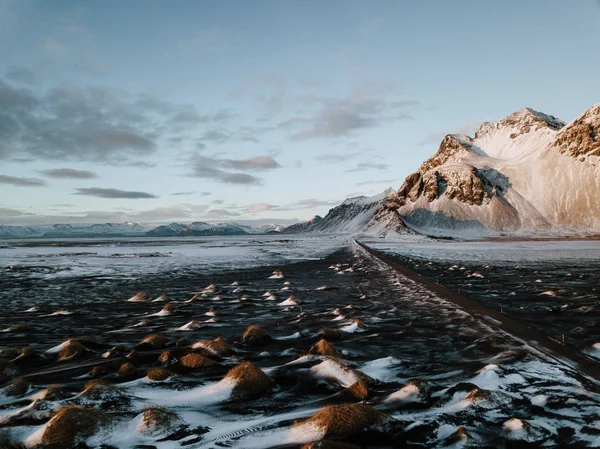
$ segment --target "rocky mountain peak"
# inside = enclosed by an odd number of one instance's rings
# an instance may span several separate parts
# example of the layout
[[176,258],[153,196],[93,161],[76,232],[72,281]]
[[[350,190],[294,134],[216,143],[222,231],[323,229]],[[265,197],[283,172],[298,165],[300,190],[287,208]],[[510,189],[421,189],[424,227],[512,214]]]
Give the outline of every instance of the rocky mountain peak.
[[561,130],[557,135],[553,145],[563,154],[577,159],[583,162],[587,160],[591,156],[600,157],[600,104],[595,104],[578,117],[572,122]]
[[479,139],[489,134],[494,131],[508,128],[511,132],[510,137],[513,139],[521,135],[529,133],[531,131],[537,131],[541,129],[550,129],[556,131],[560,130],[565,126],[565,122],[553,116],[535,110],[531,108],[525,108],[512,114],[495,124],[490,122],[484,122],[476,132],[475,138]]
[[448,134],[442,141],[436,154],[425,161],[418,170],[423,173],[424,173],[462,155],[466,152],[478,152],[473,143],[473,141],[469,136],[456,134]]

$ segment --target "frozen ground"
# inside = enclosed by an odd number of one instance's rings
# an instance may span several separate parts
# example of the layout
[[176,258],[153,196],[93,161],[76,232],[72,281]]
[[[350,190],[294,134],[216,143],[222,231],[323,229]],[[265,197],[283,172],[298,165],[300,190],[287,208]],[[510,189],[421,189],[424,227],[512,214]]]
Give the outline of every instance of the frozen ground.
[[549,264],[553,265],[566,264],[592,264],[600,266],[600,240],[562,241],[501,241],[461,242],[437,240],[414,243],[410,242],[379,240],[364,240],[374,248],[384,252],[445,263],[460,263],[501,266],[516,265],[514,264],[532,266]]
[[[16,366],[3,361],[0,389],[0,447],[15,447],[21,441],[31,448],[60,437],[64,447],[115,449],[152,448],[274,448],[299,449],[313,440],[332,440],[354,445],[345,448],[440,447],[597,447],[600,442],[598,415],[600,399],[594,387],[578,378],[572,370],[519,343],[354,248],[347,247],[320,259],[279,266],[284,273],[274,275],[271,260],[262,260],[261,267],[218,270],[166,272],[98,278],[11,278],[11,288],[2,290],[4,312],[0,317],[0,353]],[[266,254],[315,256],[326,249],[319,239],[302,246],[299,240],[288,249]],[[127,301],[140,289],[150,294],[142,301]],[[248,325],[259,325],[271,338],[257,331],[247,334]],[[45,283],[53,287],[38,295]],[[74,405],[79,415],[68,415]],[[63,425],[69,432],[55,433]],[[26,381],[17,385],[14,380],[20,377]],[[236,375],[227,372],[238,366]]]
[[100,239],[0,240],[0,271],[0,281],[16,276],[50,279],[55,277],[112,276],[118,277],[135,276],[179,270],[198,272],[211,272],[239,268],[249,268],[267,264],[276,265],[291,261],[308,260],[321,257],[344,245],[349,238],[337,236],[306,237],[302,236],[250,236],[232,237],[194,237],[182,239],[166,238],[124,238]]

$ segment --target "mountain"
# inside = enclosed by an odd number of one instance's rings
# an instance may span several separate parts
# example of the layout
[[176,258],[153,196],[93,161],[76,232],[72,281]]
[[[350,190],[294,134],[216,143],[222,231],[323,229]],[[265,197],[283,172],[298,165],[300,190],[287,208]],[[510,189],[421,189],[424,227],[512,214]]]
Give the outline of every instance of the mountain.
[[287,228],[283,229],[283,234],[296,234],[301,233],[308,232],[318,224],[323,218],[317,215],[310,220],[303,222],[296,223],[287,227]]
[[320,233],[337,234],[341,233],[353,235],[361,233],[373,234],[383,236],[393,233],[398,234],[412,233],[405,225],[395,210],[388,208],[388,199],[390,195],[395,196],[395,191],[390,188],[379,194],[371,197],[361,196],[347,199],[338,206],[331,208],[325,217],[316,216],[310,221],[294,224],[283,230],[283,234],[306,233]]
[[21,238],[33,238],[42,236],[45,231],[46,230],[33,227],[23,226],[16,226],[0,225],[0,239]]
[[167,225],[162,225],[155,228],[147,232],[145,236],[154,237],[169,237],[178,235],[185,230],[187,225],[178,223],[171,223]]
[[230,235],[245,235],[253,233],[252,228],[234,223],[219,222],[210,224],[202,222],[195,222],[188,225],[178,236],[207,236]]
[[521,234],[590,232],[600,230],[600,202],[597,197],[600,188],[600,105],[594,105],[568,125],[555,117],[527,108],[512,114],[497,123],[484,122],[473,136],[449,134],[442,141],[436,154],[424,162],[417,171],[408,176],[398,191],[386,200],[386,208],[395,211],[405,224],[415,230],[434,235],[459,236],[492,235],[502,233]]
[[56,224],[47,229],[41,236],[43,238],[64,238],[83,237],[87,238],[98,237],[140,236],[143,236],[147,228],[137,223],[105,223],[103,224],[82,225],[60,224]]

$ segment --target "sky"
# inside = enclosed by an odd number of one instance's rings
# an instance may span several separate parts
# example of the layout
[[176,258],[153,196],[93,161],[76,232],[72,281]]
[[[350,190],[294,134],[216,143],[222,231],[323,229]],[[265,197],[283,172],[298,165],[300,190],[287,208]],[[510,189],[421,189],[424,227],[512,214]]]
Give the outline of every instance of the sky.
[[527,106],[570,122],[599,100],[600,3],[594,0],[571,2],[550,0],[508,1],[450,0],[399,1],[305,0],[204,1],[106,0],[101,2],[0,0],[0,224],[20,225],[62,223],[231,221],[287,224],[322,214],[348,197],[376,194],[390,187],[398,190],[404,179],[436,151],[443,136],[450,133],[472,134],[483,121],[497,121]]

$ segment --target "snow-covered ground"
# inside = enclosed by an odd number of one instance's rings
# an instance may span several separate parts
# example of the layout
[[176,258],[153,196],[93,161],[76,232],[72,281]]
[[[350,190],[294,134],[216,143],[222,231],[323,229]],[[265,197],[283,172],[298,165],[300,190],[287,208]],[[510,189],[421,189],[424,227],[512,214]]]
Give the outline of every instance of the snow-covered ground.
[[396,240],[371,240],[368,244],[376,249],[386,252],[400,254],[407,256],[443,262],[478,264],[511,265],[518,264],[571,263],[600,262],[600,240],[588,240],[574,241],[570,240],[544,241],[500,241],[460,242],[438,241],[433,240],[416,242]]
[[42,269],[27,271],[27,275],[38,277],[72,277],[89,275],[118,276],[135,276],[141,274],[159,273],[176,269],[204,271],[217,271],[235,268],[249,268],[257,266],[282,264],[288,262],[320,258],[347,244],[348,236],[253,236],[193,237],[177,240],[170,238],[117,238],[97,240],[91,239],[71,239],[44,241],[0,241],[0,270],[10,266],[27,267],[42,267]]

